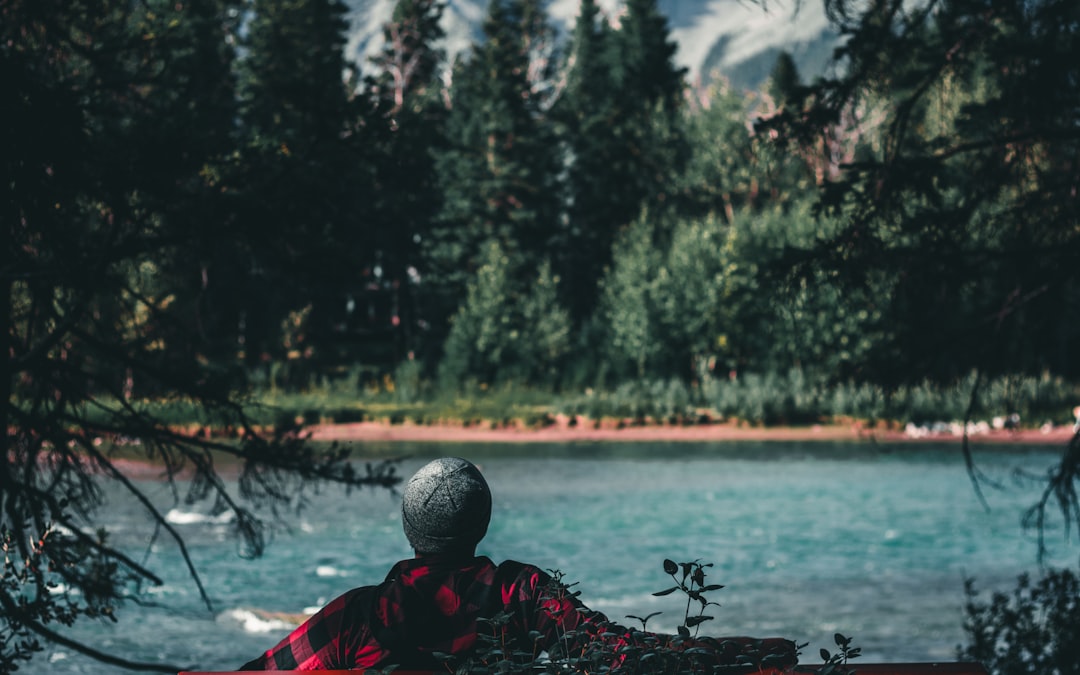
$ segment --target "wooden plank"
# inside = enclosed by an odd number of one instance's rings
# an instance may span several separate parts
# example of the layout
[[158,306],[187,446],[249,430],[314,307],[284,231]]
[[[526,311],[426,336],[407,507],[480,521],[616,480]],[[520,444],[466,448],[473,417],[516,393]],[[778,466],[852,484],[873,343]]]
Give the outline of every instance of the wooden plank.
[[[933,662],[911,663],[863,663],[853,662],[846,667],[854,671],[855,675],[986,675],[987,671],[981,664],[969,662]],[[229,673],[235,675],[235,671],[183,671],[178,675],[225,675]],[[319,672],[325,675],[358,675],[363,670],[327,670]],[[756,675],[780,675],[786,671],[771,669],[759,670],[755,669],[750,671]],[[395,671],[395,675],[439,675],[428,671]],[[821,665],[799,665],[799,670],[816,671]],[[297,674],[302,671],[276,671],[281,675]]]

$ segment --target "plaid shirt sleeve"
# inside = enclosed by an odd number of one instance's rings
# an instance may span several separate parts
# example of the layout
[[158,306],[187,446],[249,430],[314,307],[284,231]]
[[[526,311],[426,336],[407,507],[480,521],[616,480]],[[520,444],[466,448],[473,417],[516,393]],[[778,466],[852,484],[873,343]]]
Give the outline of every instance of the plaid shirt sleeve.
[[350,667],[350,661],[358,646],[366,642],[370,643],[366,618],[367,608],[371,601],[372,587],[361,587],[349,591],[330,602],[291,633],[277,645],[260,656],[244,665],[240,670],[300,670],[345,669]]

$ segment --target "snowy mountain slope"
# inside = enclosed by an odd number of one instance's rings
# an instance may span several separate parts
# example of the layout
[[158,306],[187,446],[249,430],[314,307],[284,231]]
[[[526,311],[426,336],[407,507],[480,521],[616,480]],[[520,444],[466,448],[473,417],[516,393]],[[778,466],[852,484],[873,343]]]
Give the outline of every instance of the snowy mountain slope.
[[[797,10],[795,0],[771,1],[765,8],[748,0],[659,0],[659,8],[667,15],[672,38],[680,45],[676,57],[679,64],[688,68],[690,80],[709,79],[716,73],[727,77],[737,86],[756,86],[766,77],[780,51],[785,50],[792,53],[805,79],[822,73],[835,40],[820,2],[806,1]],[[391,17],[396,0],[346,0],[351,8],[352,31],[347,46],[348,56],[362,63],[380,47],[382,40],[382,27]],[[468,47],[479,34],[479,27],[487,9],[487,0],[450,0],[443,19],[447,35],[446,50],[452,55]],[[579,0],[550,0],[549,11],[553,25],[564,34],[570,31],[578,13]],[[620,0],[600,0],[599,4],[612,22],[617,23],[621,5]]]

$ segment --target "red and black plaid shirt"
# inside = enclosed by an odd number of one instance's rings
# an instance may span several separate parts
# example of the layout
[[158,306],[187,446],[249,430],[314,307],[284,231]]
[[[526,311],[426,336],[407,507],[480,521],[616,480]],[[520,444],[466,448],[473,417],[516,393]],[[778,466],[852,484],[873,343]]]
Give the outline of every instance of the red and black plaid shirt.
[[[441,670],[439,655],[468,655],[474,651],[480,633],[498,630],[525,653],[550,650],[568,634],[586,635],[624,645],[634,641],[630,631],[613,633],[604,615],[587,610],[568,593],[551,593],[551,577],[536,567],[509,560],[497,566],[487,557],[426,556],[397,562],[382,584],[352,589],[329,603],[271,650],[243,666],[242,670],[304,670],[397,667],[408,670]],[[710,640],[717,652],[739,652],[748,638],[724,639],[724,647]],[[765,641],[790,656],[788,665],[794,664],[794,645],[786,640],[773,639]],[[479,621],[496,619],[500,627],[480,626]],[[723,655],[723,661],[734,662],[731,653]]]

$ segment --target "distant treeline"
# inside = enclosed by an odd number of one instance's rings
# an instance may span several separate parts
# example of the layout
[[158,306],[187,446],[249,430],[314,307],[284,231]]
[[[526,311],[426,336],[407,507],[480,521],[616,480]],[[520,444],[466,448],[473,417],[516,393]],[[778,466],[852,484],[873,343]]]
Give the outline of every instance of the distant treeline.
[[[76,342],[101,348],[95,357],[69,343],[67,353],[131,397],[163,394],[163,383],[105,363],[108,343],[182,360],[208,381],[299,390],[342,377],[355,386],[450,392],[511,384],[568,394],[673,379],[690,388],[751,376],[782,381],[791,374],[835,387],[874,385],[889,393],[928,380],[950,385],[1012,375],[1074,379],[1080,371],[1078,291],[1076,28],[1061,2],[1006,2],[989,15],[971,2],[954,2],[928,13],[892,7],[859,14],[830,1],[831,16],[848,39],[834,78],[803,82],[792,59],[783,53],[760,91],[734,91],[717,76],[706,89],[689,85],[656,0],[628,0],[618,16],[604,16],[593,0],[583,0],[572,35],[558,41],[540,0],[493,1],[479,41],[450,64],[444,51],[441,0],[399,0],[378,55],[360,64],[345,61],[347,6],[336,0],[212,0],[70,3],[51,0],[3,4],[6,138],[11,242],[4,267],[16,333],[34,322],[84,321]],[[35,310],[62,295],[68,308],[46,321]],[[1046,53],[1016,62],[1017,45]]]

